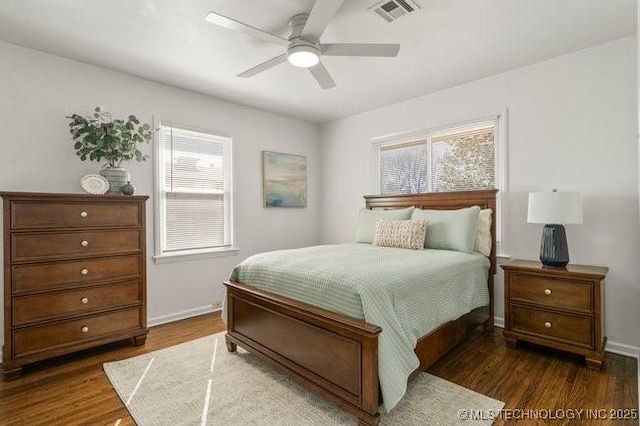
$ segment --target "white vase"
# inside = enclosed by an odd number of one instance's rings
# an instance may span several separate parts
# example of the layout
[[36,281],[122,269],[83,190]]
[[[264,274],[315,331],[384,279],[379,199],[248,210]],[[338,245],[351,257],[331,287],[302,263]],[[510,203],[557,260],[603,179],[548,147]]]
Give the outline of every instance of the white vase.
[[113,167],[107,166],[100,171],[99,174],[107,179],[109,183],[109,189],[107,194],[111,194],[122,195],[121,187],[126,184],[127,173],[125,169],[120,167]]

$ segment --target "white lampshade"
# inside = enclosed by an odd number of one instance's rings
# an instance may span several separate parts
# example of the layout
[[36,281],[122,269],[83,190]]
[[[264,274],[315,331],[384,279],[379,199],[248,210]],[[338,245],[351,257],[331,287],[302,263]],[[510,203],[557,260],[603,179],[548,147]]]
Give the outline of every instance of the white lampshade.
[[579,224],[583,223],[583,218],[582,205],[580,193],[576,192],[554,192],[535,192],[529,193],[527,222],[531,223],[554,224]]

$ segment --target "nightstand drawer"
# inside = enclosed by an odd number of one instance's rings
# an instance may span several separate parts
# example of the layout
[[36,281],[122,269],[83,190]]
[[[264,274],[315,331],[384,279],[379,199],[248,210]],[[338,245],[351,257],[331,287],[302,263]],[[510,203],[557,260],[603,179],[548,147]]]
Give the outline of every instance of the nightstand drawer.
[[593,304],[592,297],[593,291],[591,282],[539,276],[523,273],[518,273],[514,272],[510,276],[509,300],[514,301],[523,301],[535,303],[551,307],[589,312],[593,312]]
[[565,340],[572,344],[579,344],[589,347],[593,346],[592,338],[593,322],[591,318],[548,312],[541,310],[523,307],[516,305],[510,305],[510,330],[517,332],[535,334],[547,337],[553,337],[560,340]]

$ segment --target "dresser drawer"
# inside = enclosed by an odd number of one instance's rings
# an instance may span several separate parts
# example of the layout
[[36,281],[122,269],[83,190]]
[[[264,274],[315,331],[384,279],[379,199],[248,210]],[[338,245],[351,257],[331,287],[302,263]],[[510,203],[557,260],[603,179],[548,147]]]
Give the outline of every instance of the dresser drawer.
[[553,278],[520,273],[510,273],[509,300],[524,301],[540,304],[546,306],[565,309],[577,310],[585,312],[592,312],[593,308],[592,293],[593,295],[592,283],[588,281],[582,281],[558,278]]
[[14,201],[12,204],[11,229],[78,227],[132,226],[139,226],[142,222],[141,208],[139,204],[125,202],[121,203],[75,202],[55,202],[43,203],[28,201]]
[[72,285],[125,278],[139,277],[141,273],[142,260],[140,255],[132,255],[107,258],[99,258],[36,264],[13,266],[12,271],[13,280],[12,285],[13,292],[17,293],[47,289],[66,288]]
[[132,230],[68,232],[54,233],[30,233],[20,234],[16,233],[12,235],[12,261],[17,262],[31,261],[59,257],[85,255],[105,255],[118,253],[135,252],[141,252],[141,229]]
[[588,317],[584,317],[568,315],[557,313],[546,312],[542,310],[528,308],[516,305],[510,305],[510,330],[518,332],[528,333],[565,340],[592,348],[592,343],[593,320]]
[[138,280],[60,292],[13,297],[13,325],[17,326],[26,324],[31,322],[65,316],[72,316],[93,311],[117,307],[132,303],[141,302],[140,285]]
[[116,333],[141,328],[140,319],[140,310],[136,308],[86,317],[80,319],[40,326],[36,326],[13,330],[13,355],[17,357],[52,348],[57,346],[89,340]]

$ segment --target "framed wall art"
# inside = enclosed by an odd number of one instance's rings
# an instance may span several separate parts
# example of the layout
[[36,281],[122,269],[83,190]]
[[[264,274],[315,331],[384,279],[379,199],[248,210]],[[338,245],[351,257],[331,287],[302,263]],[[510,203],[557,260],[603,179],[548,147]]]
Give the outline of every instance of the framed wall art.
[[306,172],[306,157],[302,156],[266,151],[262,151],[263,163],[263,195],[265,207],[306,207],[307,203]]

